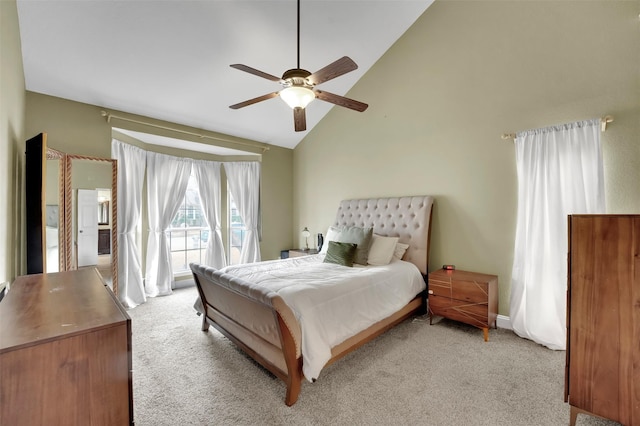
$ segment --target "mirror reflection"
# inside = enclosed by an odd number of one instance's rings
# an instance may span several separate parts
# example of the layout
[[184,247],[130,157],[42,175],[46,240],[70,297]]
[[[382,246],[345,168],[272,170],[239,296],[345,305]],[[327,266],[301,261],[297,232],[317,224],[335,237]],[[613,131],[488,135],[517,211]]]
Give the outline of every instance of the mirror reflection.
[[112,225],[111,214],[112,162],[108,160],[99,161],[94,159],[72,158],[71,163],[71,245],[71,269],[87,267],[96,267],[108,285],[112,286]]
[[110,208],[109,205],[110,190],[98,190],[98,225],[109,225]]
[[56,272],[64,270],[60,247],[63,247],[64,237],[64,232],[62,231],[63,223],[61,215],[64,209],[63,202],[63,189],[61,185],[63,182],[63,154],[52,149],[47,149],[45,185],[45,242],[46,272]]

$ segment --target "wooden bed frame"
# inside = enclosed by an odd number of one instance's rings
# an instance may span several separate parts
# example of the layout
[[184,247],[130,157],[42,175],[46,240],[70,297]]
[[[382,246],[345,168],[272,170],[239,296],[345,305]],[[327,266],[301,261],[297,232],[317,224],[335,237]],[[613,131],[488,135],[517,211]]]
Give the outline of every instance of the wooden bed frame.
[[[277,294],[235,276],[223,273],[213,268],[197,264],[190,264],[202,304],[203,315],[202,330],[207,331],[210,325],[214,327],[264,367],[285,382],[286,390],[285,404],[291,406],[297,401],[303,379],[300,328],[292,311]],[[433,198],[429,196],[390,198],[341,201],[334,226],[348,226],[373,227],[376,234],[386,236],[398,236],[400,241],[410,245],[402,259],[414,263],[425,277],[427,273],[431,218]],[[425,311],[424,295],[420,294],[397,312],[332,348],[332,356],[326,365],[330,364],[415,314]]]

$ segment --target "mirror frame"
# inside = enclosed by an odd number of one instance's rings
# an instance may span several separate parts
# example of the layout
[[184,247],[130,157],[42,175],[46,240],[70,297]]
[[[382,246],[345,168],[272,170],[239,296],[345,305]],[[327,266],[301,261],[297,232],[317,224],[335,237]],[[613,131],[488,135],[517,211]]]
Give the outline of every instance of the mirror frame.
[[72,218],[72,160],[86,160],[110,163],[112,171],[111,182],[111,260],[112,285],[113,293],[118,297],[118,270],[117,217],[117,160],[104,158],[71,154],[65,154],[64,189],[64,231],[65,236],[64,247],[65,261],[66,269],[71,269],[72,265],[71,257],[73,244],[72,226],[71,222]]
[[[48,160],[59,159],[58,172],[58,207],[58,243],[59,251],[58,255],[59,271],[63,271],[67,270],[66,258],[63,254],[66,240],[65,234],[66,224],[64,219],[65,203],[65,193],[64,189],[65,179],[65,160],[66,154],[60,151],[47,147],[46,150],[46,159]],[[46,259],[46,244],[45,245],[43,257]],[[43,196],[43,201],[46,206],[46,197]],[[43,272],[47,272],[45,268],[43,268]],[[60,248],[64,249],[61,252]],[[46,265],[46,260],[43,264]]]

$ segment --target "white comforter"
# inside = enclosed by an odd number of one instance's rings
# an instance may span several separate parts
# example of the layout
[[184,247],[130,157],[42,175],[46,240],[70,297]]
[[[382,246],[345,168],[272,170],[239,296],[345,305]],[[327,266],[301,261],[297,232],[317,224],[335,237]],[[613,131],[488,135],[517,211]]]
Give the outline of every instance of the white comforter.
[[302,337],[303,373],[309,381],[315,380],[326,363],[331,357],[331,348],[379,321],[389,316],[404,306],[426,287],[423,278],[416,266],[410,263],[394,259],[388,266],[356,266],[352,268],[323,262],[324,254],[226,267],[221,270],[277,292],[292,310],[300,323]]

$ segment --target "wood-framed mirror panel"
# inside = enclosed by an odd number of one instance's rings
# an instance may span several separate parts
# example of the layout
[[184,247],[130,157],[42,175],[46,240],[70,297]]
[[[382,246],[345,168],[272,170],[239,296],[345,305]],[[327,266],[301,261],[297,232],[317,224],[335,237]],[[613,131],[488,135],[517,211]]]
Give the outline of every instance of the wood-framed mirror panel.
[[[110,238],[110,262],[108,271],[110,274],[103,273],[104,278],[113,290],[114,294],[118,295],[118,259],[117,228],[117,160],[73,154],[66,154],[65,161],[64,205],[65,233],[64,243],[65,249],[65,262],[67,269],[76,269],[83,266],[83,259],[82,252],[78,250],[82,245],[84,228],[78,225],[78,220],[82,221],[82,214],[88,210],[82,208],[83,204],[82,199],[84,193],[94,191],[97,197],[98,190],[109,187],[110,193],[109,201],[110,215],[108,227],[108,234]],[[101,165],[108,166],[109,179],[110,185],[104,185],[104,181],[98,182],[91,182],[81,181],[82,169],[89,167],[93,170],[92,175],[104,174],[100,172]],[[96,230],[98,230],[98,215],[99,203],[96,197],[94,209]],[[95,254],[98,255],[98,240],[95,242]]]
[[45,201],[45,215],[44,224],[46,232],[45,233],[45,272],[54,272],[63,271],[67,269],[63,248],[65,247],[65,221],[63,217],[65,194],[64,190],[65,176],[65,153],[48,147],[46,149],[46,167],[45,172],[46,178],[44,199]]

